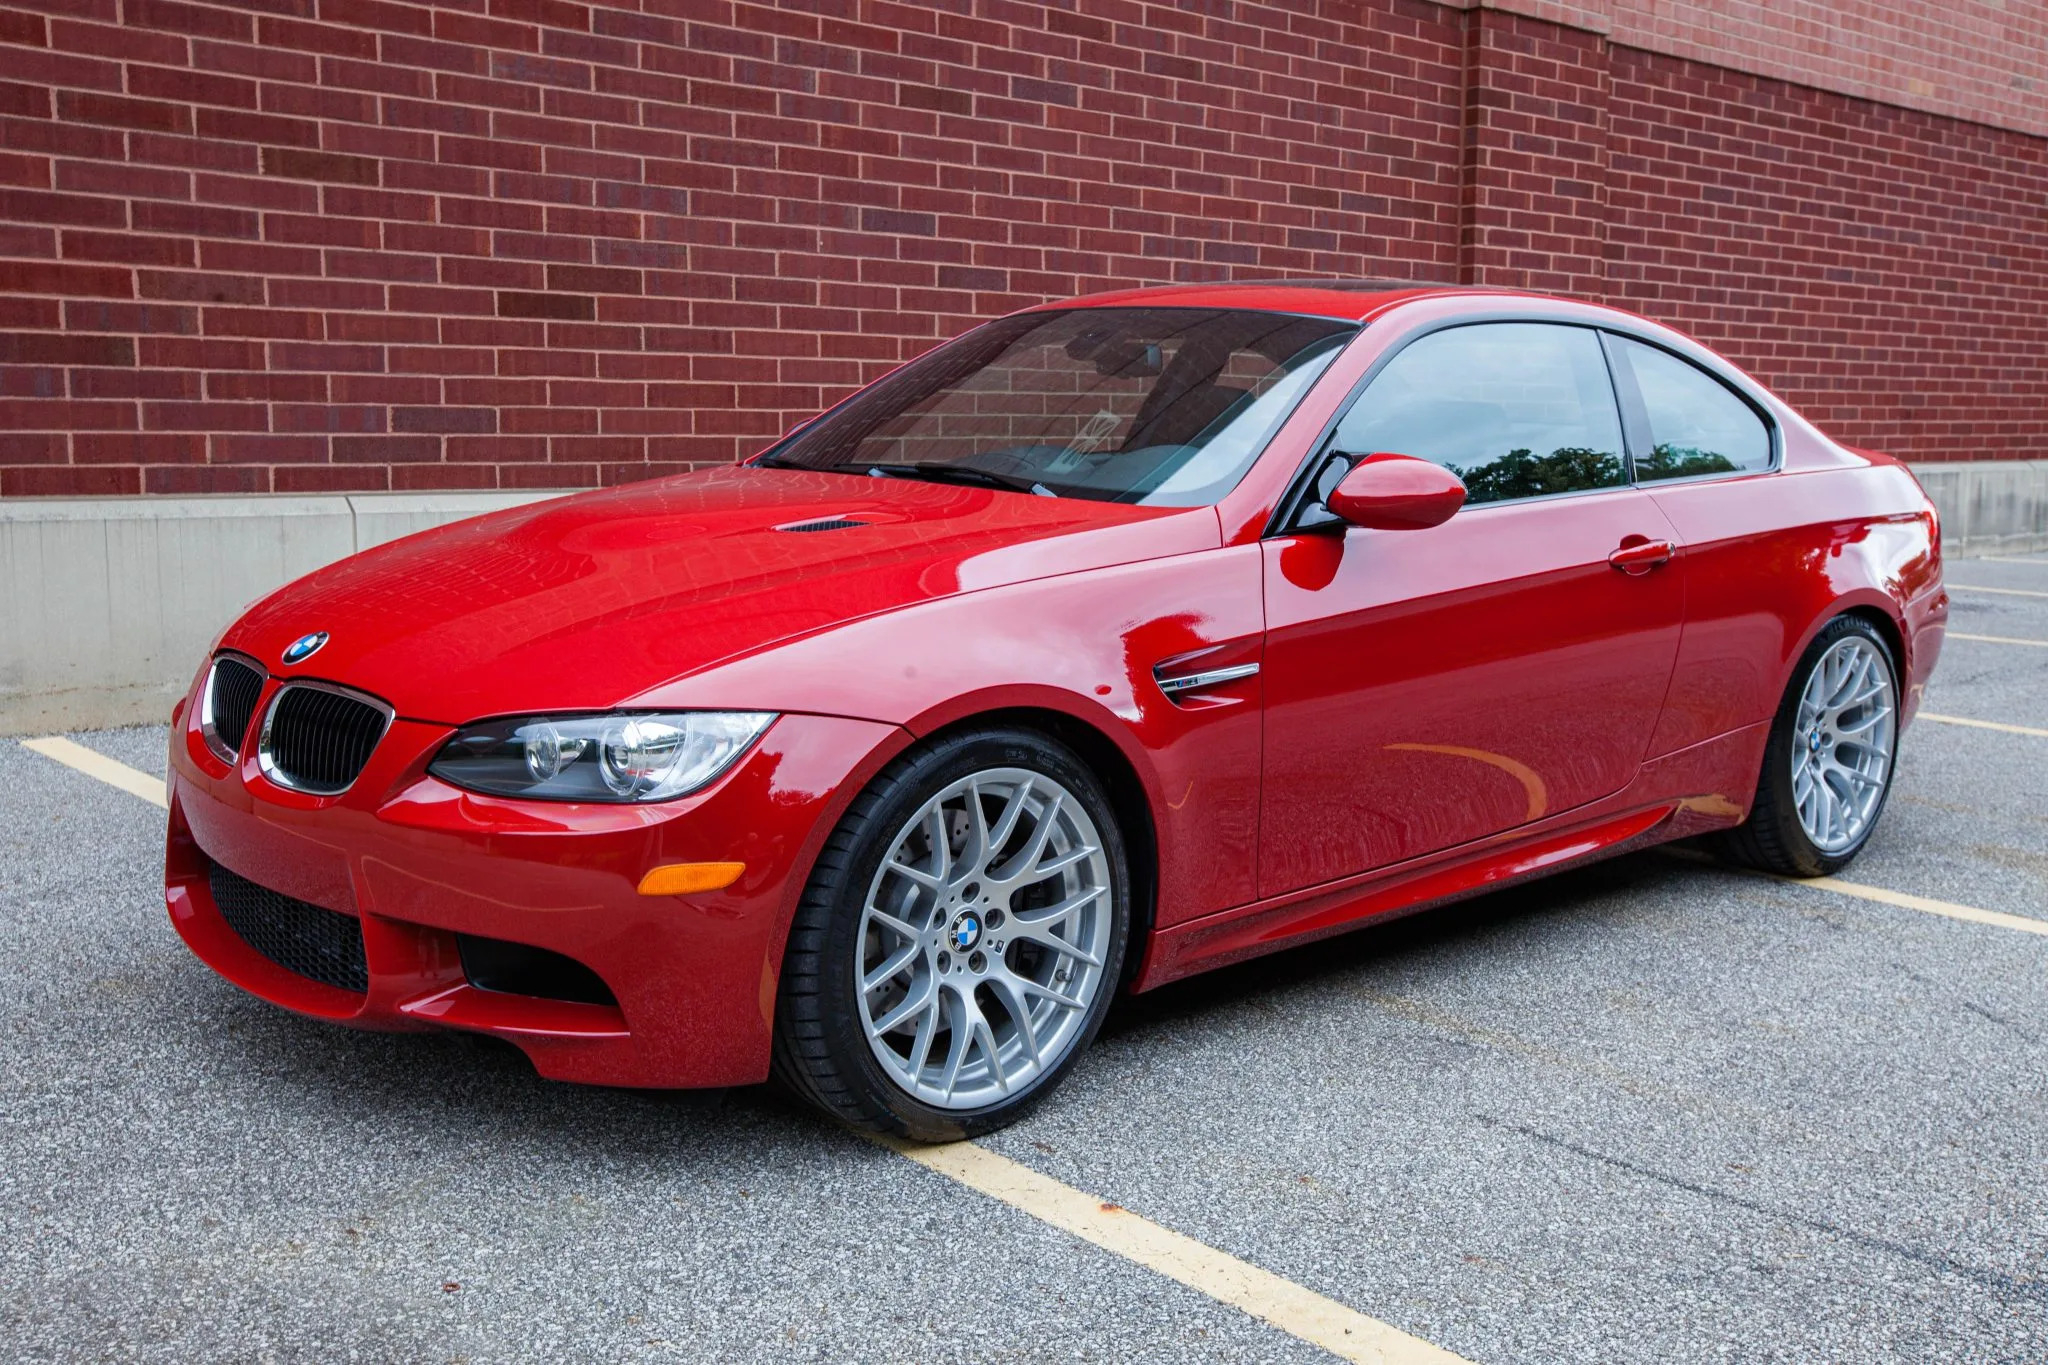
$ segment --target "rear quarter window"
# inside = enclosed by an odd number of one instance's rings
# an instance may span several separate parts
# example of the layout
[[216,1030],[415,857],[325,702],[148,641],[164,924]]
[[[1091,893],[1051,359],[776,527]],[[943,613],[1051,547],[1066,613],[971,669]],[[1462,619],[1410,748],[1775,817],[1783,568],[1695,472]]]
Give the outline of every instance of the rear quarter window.
[[1634,464],[1637,481],[1655,481],[1768,470],[1773,455],[1769,426],[1748,402],[1716,377],[1683,358],[1643,342],[1610,334],[1613,354],[1633,378],[1648,424],[1649,450],[1637,454]]

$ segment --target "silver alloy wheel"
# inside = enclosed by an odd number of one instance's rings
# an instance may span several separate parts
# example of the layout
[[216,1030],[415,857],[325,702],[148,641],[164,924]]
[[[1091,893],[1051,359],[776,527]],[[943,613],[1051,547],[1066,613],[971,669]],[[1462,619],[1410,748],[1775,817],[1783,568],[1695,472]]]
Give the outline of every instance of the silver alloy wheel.
[[860,926],[856,992],[869,1045],[892,1081],[921,1102],[946,1111],[976,1109],[1007,1098],[1059,1064],[1080,1038],[1103,981],[1114,911],[1110,864],[1093,820],[1075,795],[1040,772],[996,767],[959,779],[931,798],[898,831],[867,893]]
[[1879,807],[1891,774],[1898,711],[1891,671],[1877,644],[1863,636],[1847,635],[1824,652],[1813,667],[1800,696],[1792,747],[1792,791],[1795,809],[1806,836],[1824,853],[1839,853],[1856,845],[1864,836]]

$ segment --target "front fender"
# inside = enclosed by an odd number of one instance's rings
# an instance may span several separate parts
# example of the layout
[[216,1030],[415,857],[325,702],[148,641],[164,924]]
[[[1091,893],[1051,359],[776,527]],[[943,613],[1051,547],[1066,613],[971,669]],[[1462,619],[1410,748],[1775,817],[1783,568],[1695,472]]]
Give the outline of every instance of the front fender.
[[1125,755],[1144,789],[1159,843],[1159,924],[1246,903],[1254,897],[1261,734],[1261,699],[1256,675],[1176,702],[1159,690],[1152,669],[1160,661],[1212,648],[1230,647],[1232,660],[1256,660],[1264,629],[1259,546],[1246,545],[1173,556],[961,594],[864,619],[669,683],[633,699],[636,707],[778,710],[848,716],[927,734],[980,714],[1024,708],[1054,711],[1099,731]]

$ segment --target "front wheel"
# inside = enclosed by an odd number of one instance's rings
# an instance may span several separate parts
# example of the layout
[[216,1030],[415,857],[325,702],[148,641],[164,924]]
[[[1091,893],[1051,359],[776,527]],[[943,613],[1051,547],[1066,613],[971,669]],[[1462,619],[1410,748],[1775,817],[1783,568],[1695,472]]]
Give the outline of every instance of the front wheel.
[[1808,877],[1832,874],[1848,864],[1868,841],[1883,810],[1894,772],[1899,716],[1899,690],[1893,653],[1875,626],[1859,616],[1841,616],[1824,628],[1803,655],[1769,737],[1755,802],[1747,822],[1726,837],[1726,848],[1737,860],[1780,875]]
[[952,1140],[989,1131],[1020,1118],[1056,1084],[1097,1031],[1120,979],[1129,923],[1129,881],[1124,844],[1111,806],[1094,774],[1067,748],[1033,731],[991,730],[956,735],[916,749],[891,764],[855,802],[826,845],[797,912],[785,958],[777,1008],[775,1067],[778,1078],[819,1107],[858,1126],[922,1140]]

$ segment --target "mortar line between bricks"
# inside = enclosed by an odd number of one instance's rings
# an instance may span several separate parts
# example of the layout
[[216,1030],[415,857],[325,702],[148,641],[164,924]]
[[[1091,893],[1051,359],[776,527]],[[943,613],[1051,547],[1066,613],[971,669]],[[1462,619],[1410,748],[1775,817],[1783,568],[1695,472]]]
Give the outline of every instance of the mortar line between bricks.
[[[877,1138],[878,1143],[928,1169],[1123,1258],[1242,1311],[1298,1339],[1359,1365],[1472,1365],[1463,1358],[1275,1274],[1076,1189],[972,1142],[931,1147]],[[20,741],[28,749],[166,809],[163,782],[66,738],[53,736]]]

